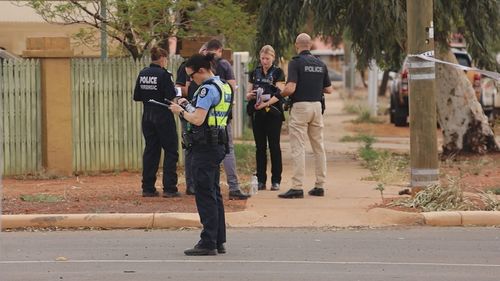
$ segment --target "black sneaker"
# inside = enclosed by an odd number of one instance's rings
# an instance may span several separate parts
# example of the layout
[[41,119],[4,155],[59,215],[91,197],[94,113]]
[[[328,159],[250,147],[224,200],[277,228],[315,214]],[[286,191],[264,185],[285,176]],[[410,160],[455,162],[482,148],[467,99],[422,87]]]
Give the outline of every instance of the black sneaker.
[[222,245],[218,245],[217,248],[217,253],[220,254],[224,254],[226,253],[226,249],[224,245],[225,244],[220,244]]
[[303,190],[301,189],[290,189],[286,192],[278,195],[278,197],[288,199],[298,198],[302,198],[304,197]]
[[242,193],[241,190],[232,190],[234,191],[229,191],[229,200],[245,200],[249,198],[251,196],[248,194]]
[[156,191],[143,191],[142,193],[142,197],[157,197],[159,196],[159,192],[155,190]]
[[323,188],[315,187],[309,191],[308,194],[312,196],[324,196],[324,190]]
[[189,249],[188,249],[184,251],[185,255],[192,256],[200,256],[215,255],[217,254],[217,250],[215,249],[211,249],[203,248],[198,245],[195,245],[193,248]]
[[258,182],[258,190],[266,190],[266,186],[265,183]]
[[278,183],[273,183],[271,187],[271,191],[276,191],[280,189],[280,184]]
[[181,196],[180,192],[168,192],[164,191],[162,195],[162,197],[166,198],[170,198],[179,197]]

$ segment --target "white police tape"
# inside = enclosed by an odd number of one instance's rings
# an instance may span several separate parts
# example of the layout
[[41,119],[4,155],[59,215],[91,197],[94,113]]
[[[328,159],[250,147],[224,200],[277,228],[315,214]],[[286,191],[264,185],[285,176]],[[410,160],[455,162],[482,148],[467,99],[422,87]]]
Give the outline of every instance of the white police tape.
[[407,55],[410,57],[417,57],[423,60],[425,60],[431,62],[444,64],[452,66],[462,70],[473,71],[477,72],[494,79],[500,81],[500,73],[494,72],[493,71],[481,70],[476,68],[464,66],[457,64],[437,59],[433,57],[434,55],[434,51],[429,51],[421,54],[413,55]]

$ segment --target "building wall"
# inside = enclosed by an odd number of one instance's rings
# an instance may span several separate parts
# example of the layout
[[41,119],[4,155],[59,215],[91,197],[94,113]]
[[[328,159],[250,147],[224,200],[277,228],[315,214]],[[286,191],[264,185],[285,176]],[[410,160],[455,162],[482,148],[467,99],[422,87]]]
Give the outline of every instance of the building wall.
[[[76,25],[66,26],[55,24],[51,24],[44,22],[0,22],[0,47],[4,48],[8,51],[17,55],[21,55],[24,50],[26,50],[26,39],[32,37],[71,37],[83,27],[82,25]],[[78,45],[76,41],[72,39],[71,46],[74,51],[75,56],[100,56],[100,51],[98,47],[90,48],[90,47]]]
[[[4,48],[8,51],[17,55],[21,55],[26,48],[26,39],[30,37],[73,37],[85,25],[72,25],[50,24],[46,22],[30,7],[23,6],[25,1],[21,1],[17,4],[10,1],[0,1],[0,47]],[[71,46],[74,51],[75,56],[100,56],[99,46],[91,48],[86,46],[79,46],[75,40],[71,40]]]

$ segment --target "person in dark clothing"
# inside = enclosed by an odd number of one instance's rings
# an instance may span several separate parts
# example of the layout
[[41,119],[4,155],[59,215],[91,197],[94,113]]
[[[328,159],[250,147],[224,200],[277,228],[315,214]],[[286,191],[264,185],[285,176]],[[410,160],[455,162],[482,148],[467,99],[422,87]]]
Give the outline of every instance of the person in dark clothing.
[[221,254],[226,252],[224,245],[226,238],[225,218],[223,201],[220,189],[220,165],[225,156],[228,149],[228,141],[227,128],[228,116],[232,106],[233,92],[230,85],[213,74],[210,64],[213,58],[212,54],[204,55],[198,54],[191,57],[186,63],[186,73],[200,86],[194,95],[193,101],[191,101],[192,109],[183,105],[189,101],[183,98],[179,99],[178,104],[171,104],[169,107],[172,112],[188,122],[187,133],[183,137],[183,142],[192,155],[192,168],[195,175],[195,194],[196,204],[203,228],[200,236],[200,240],[193,248],[183,251],[187,255],[212,255]]
[[163,103],[168,103],[175,98],[176,94],[171,73],[164,69],[167,63],[167,51],[158,47],[151,48],[151,65],[141,70],[136,81],[133,98],[135,102],[143,102],[142,129],[145,141],[145,146],[143,156],[142,189],[142,197],[153,197],[160,196],[155,186],[157,172],[162,148],[164,152],[163,171],[163,197],[167,198],[180,196],[177,187],[177,176],[176,169],[178,158],[178,139],[175,121],[172,112],[166,108],[148,101],[152,100]]
[[[181,88],[182,96],[183,97],[190,101],[193,99],[195,93],[199,86],[196,83],[192,82],[190,78],[187,74],[185,68],[185,62],[179,66],[177,71],[176,86]],[[184,162],[185,166],[186,193],[188,195],[194,195],[195,191],[194,186],[194,179],[191,166],[192,160],[192,155],[189,150],[185,149],[184,148],[185,160]],[[185,120],[181,120],[182,126],[182,132],[186,134],[188,124]]]
[[[234,148],[232,132],[232,114],[230,111],[227,128],[229,137],[229,151],[224,158],[223,165],[227,180],[227,183],[229,187],[229,200],[245,200],[250,197],[250,195],[242,192],[240,186],[236,169],[236,161],[234,152]],[[237,89],[235,77],[232,66],[227,60],[222,58],[223,45],[218,39],[212,39],[206,43],[206,50],[200,50],[200,53],[210,53],[214,55],[214,59],[212,62],[212,70],[215,75],[228,82],[234,91]]]
[[248,89],[253,89],[247,95],[248,104],[247,109],[247,113],[251,116],[254,138],[256,146],[256,159],[258,186],[258,190],[265,190],[267,178],[267,143],[269,143],[270,156],[271,160],[271,190],[278,190],[281,182],[282,164],[282,158],[280,144],[280,137],[282,124],[284,120],[284,116],[281,97],[276,103],[259,110],[254,109],[257,104],[268,102],[271,97],[276,96],[284,87],[285,76],[283,70],[273,64],[275,57],[275,52],[271,45],[265,45],[260,51],[260,65],[249,75],[249,85]]

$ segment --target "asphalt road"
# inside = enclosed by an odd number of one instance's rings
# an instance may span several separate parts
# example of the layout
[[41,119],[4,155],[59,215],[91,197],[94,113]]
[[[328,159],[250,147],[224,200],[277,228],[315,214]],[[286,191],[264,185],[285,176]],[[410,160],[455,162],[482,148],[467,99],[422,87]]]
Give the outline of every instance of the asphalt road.
[[183,255],[183,250],[193,245],[199,234],[199,230],[176,231],[172,230],[70,231],[44,232],[1,232],[0,281],[88,280],[99,281],[138,280],[142,281],[151,280],[263,280],[420,280],[468,280],[500,280],[500,228],[441,228],[419,227],[420,228],[338,230],[296,229],[231,229],[228,233],[227,254],[210,257],[188,257]]

